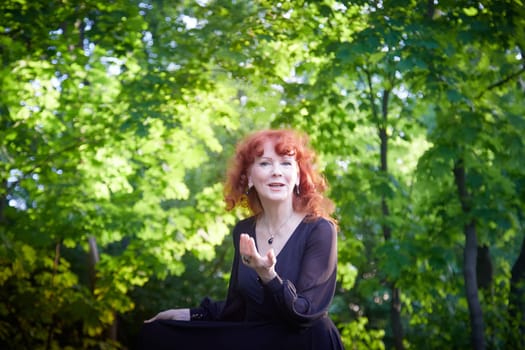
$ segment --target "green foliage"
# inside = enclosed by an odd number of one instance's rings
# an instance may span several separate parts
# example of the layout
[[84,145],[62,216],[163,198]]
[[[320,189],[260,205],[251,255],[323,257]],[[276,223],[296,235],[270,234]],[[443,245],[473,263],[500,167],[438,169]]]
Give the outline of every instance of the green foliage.
[[[92,295],[86,287],[79,285],[78,276],[70,271],[70,264],[59,256],[58,247],[55,257],[44,250],[38,250],[27,244],[15,241],[12,237],[2,235],[3,244],[1,252],[2,260],[1,282],[2,286],[2,300],[0,330],[2,337],[2,343],[8,348],[28,347],[43,348],[47,347],[58,348],[60,343],[59,339],[70,332],[75,335],[72,339],[71,346],[83,347],[86,342],[97,342],[103,330],[103,326],[108,324],[112,320],[104,320],[101,311],[107,309],[103,302]],[[78,336],[85,334],[85,340]]]
[[[464,223],[475,220],[479,245],[489,246],[493,274],[490,288],[479,290],[488,348],[505,349],[524,328],[509,311],[511,271],[524,236],[524,88],[525,11],[520,1],[386,2],[322,0],[317,2],[229,1],[170,2],[85,0],[79,2],[6,0],[0,8],[0,348],[115,348],[131,346],[142,320],[167,307],[197,305],[206,294],[216,299],[224,298],[232,251],[229,231],[242,212],[224,213],[221,186],[227,161],[239,136],[261,127],[293,127],[306,131],[320,155],[318,164],[328,179],[339,225],[339,286],[331,311],[348,349],[383,349],[393,347],[390,313],[392,285],[400,289],[405,348],[465,348],[471,345],[466,333],[470,318],[463,279]],[[466,168],[467,213],[458,197],[452,170],[460,159]],[[118,340],[106,335],[115,322],[120,323]],[[98,261],[90,243],[96,242]]]
[[346,349],[363,350],[367,349],[384,350],[385,348],[383,341],[384,331],[382,330],[377,330],[367,331],[366,327],[367,323],[366,318],[360,318],[355,321],[345,324],[341,332],[341,335],[344,340],[344,345]]

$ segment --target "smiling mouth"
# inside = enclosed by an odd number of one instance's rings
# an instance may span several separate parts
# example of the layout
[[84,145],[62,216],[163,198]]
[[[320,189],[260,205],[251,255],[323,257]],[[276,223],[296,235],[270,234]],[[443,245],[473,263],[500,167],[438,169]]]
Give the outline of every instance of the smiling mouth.
[[273,188],[277,188],[284,187],[284,184],[275,183],[271,183],[270,185],[269,183],[269,187]]

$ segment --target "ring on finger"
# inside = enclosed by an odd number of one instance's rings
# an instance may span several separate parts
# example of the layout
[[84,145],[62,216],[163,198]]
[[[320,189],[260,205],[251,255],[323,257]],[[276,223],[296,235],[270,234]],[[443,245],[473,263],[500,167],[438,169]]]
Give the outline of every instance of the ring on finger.
[[243,255],[242,254],[242,259],[243,263],[248,264],[250,263],[250,257]]

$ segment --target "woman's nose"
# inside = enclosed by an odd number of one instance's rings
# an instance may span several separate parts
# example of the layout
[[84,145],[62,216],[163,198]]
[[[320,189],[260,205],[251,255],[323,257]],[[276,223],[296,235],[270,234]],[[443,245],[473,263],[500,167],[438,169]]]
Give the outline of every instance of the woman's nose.
[[272,174],[276,176],[282,175],[282,170],[279,164],[275,164],[274,163],[273,168]]

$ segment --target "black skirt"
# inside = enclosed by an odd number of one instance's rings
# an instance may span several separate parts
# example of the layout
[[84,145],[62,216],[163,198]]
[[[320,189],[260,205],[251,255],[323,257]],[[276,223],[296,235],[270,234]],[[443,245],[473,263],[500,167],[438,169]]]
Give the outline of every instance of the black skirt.
[[332,350],[343,349],[337,329],[328,317],[323,317],[307,327],[301,328],[290,328],[284,324],[265,322],[233,322],[211,321],[178,321],[162,320],[144,324],[140,333],[137,349],[182,350],[286,350]]

